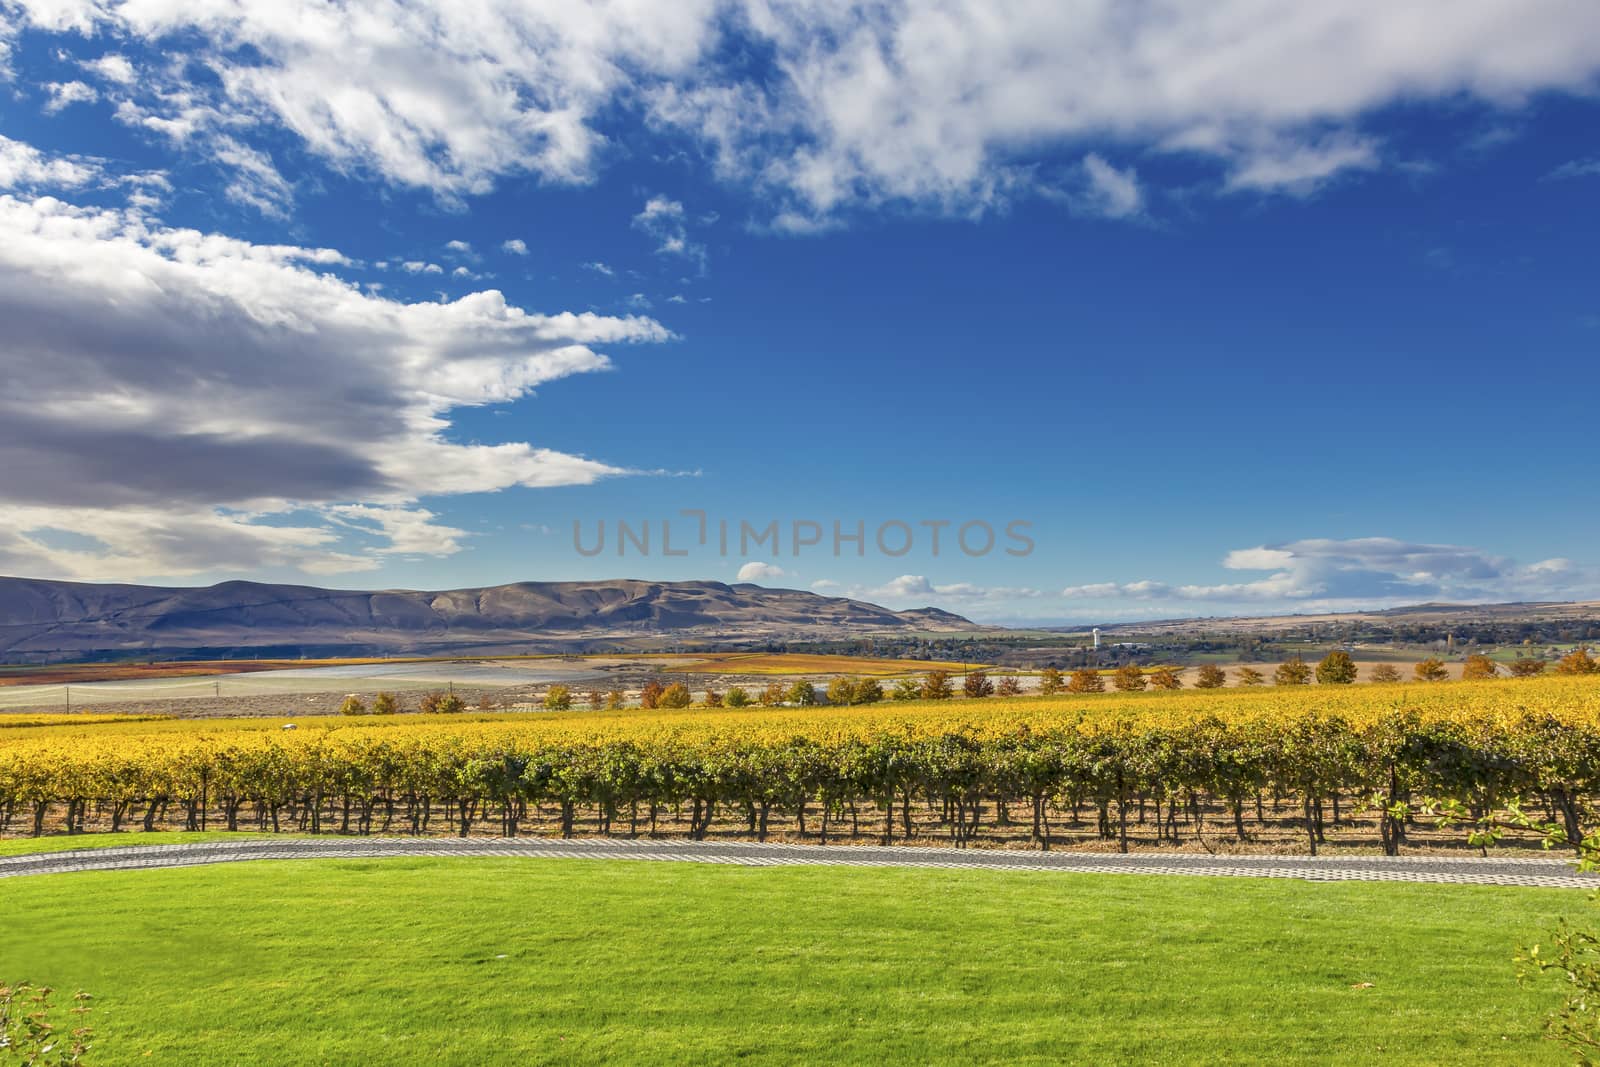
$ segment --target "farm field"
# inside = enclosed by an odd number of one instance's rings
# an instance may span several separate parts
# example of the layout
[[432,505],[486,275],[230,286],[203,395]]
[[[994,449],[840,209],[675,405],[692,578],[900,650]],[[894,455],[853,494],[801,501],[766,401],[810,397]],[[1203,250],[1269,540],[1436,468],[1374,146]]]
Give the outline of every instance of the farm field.
[[[1517,801],[1578,835],[1600,779],[1600,686],[1588,677],[1525,681],[1022,697],[830,707],[323,717],[293,722],[256,719],[78,723],[67,717],[0,732],[0,834],[223,828],[353,833],[538,834],[661,834],[901,841],[1011,847],[1290,849],[1460,847],[1463,834],[1382,812],[1414,794],[1476,805]],[[1506,843],[1536,844],[1532,836],[1511,834]]]
[[1551,990],[1517,985],[1510,954],[1586,904],[1578,892],[1504,888],[893,869],[772,868],[523,859],[383,859],[37,876],[0,881],[0,913],[7,915],[6,973],[95,994],[93,1062],[394,1064],[563,1062],[1196,1063],[1284,1061],[1333,1064],[1564,1063],[1567,1057],[1539,1033]]

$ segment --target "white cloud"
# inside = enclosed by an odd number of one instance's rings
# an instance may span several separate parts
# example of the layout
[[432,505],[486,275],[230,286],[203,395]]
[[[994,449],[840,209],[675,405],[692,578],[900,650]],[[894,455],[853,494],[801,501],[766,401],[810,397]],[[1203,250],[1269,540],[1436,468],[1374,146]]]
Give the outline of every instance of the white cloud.
[[606,277],[611,277],[615,275],[614,269],[605,263],[597,261],[582,263],[583,269],[599,274]]
[[473,251],[471,244],[463,240],[455,239],[446,243],[445,248],[449,251],[461,255],[471,255]]
[[877,588],[852,591],[849,595],[880,599],[891,602],[919,601],[924,602],[941,599],[957,601],[1004,601],[1035,598],[1042,595],[1039,590],[1023,587],[990,587],[967,583],[934,584],[924,575],[908,575],[897,577]]
[[[449,302],[409,304],[382,298],[336,276],[349,261],[336,250],[252,243],[209,233],[162,226],[135,210],[77,207],[54,199],[0,195],[0,321],[6,322],[6,344],[0,347],[0,530],[0,570],[93,578],[167,575],[284,564],[325,571],[369,566],[377,552],[453,552],[460,533],[434,522],[417,499],[511,488],[586,484],[625,471],[608,464],[523,443],[459,444],[449,437],[451,409],[514,401],[544,383],[611,365],[593,346],[666,340],[671,334],[648,318],[524,312],[490,289]],[[346,549],[352,522],[389,541],[387,549]],[[101,548],[62,547],[48,534],[53,528],[92,533]],[[6,148],[0,158],[49,172],[50,162]]]
[[632,226],[650,235],[657,243],[656,254],[681,256],[696,262],[704,269],[706,254],[704,246],[689,240],[688,236],[686,212],[681,202],[658,196],[649,198],[642,210],[632,218]]
[[529,250],[525,241],[521,239],[509,239],[502,242],[501,247],[502,251],[510,254],[522,256],[529,254]]
[[[527,174],[555,183],[591,180],[615,123],[637,120],[685,133],[705,146],[719,174],[771,196],[770,224],[793,232],[826,228],[849,209],[900,204],[970,216],[1036,188],[1029,169],[1056,153],[1099,156],[1110,148],[1196,155],[1217,162],[1221,189],[1305,193],[1338,175],[1385,165],[1384,148],[1365,127],[1384,108],[1430,101],[1511,111],[1542,92],[1592,92],[1600,65],[1600,8],[1590,0],[1434,0],[1276,4],[1253,0],[1064,4],[1025,0],[917,0],[848,5],[832,0],[622,0],[538,5],[509,0],[379,0],[250,2],[246,0],[16,0],[7,12],[39,29],[168,52],[175,61],[137,71],[115,52],[93,62],[98,74],[126,90],[123,118],[178,138],[275,124],[342,172],[362,171],[451,200],[486,192],[501,176]],[[1131,189],[1102,171],[1088,177],[1108,208],[1130,214]]]
[[1231,570],[1267,572],[1263,577],[1239,582],[1212,584],[1177,584],[1148,580],[1123,583],[1105,582],[1067,587],[1061,595],[1068,598],[1099,601],[1132,600],[1173,603],[1196,602],[1236,605],[1268,605],[1299,610],[1324,610],[1387,606],[1437,600],[1484,602],[1529,599],[1569,599],[1600,590],[1600,576],[1586,572],[1564,559],[1549,559],[1522,567],[1506,557],[1463,546],[1406,542],[1391,538],[1375,537],[1344,540],[1316,539],[1236,550],[1226,554],[1222,565]]
[[1552,180],[1559,180],[1600,175],[1600,156],[1568,161],[1553,170],[1545,177]]
[[101,177],[101,169],[97,161],[52,156],[41,152],[33,146],[0,135],[0,190],[24,188],[74,188],[86,185]]
[[443,274],[443,268],[439,264],[417,260],[401,262],[401,269],[408,273],[415,274]]
[[741,566],[737,574],[736,580],[740,582],[756,582],[785,577],[788,573],[780,567],[766,562],[752,561]]
[[111,53],[92,60],[83,61],[80,65],[105,80],[119,85],[130,86],[137,82],[137,73],[131,62],[125,57],[119,54]]
[[1087,181],[1087,191],[1084,199],[1088,208],[1096,213],[1112,218],[1123,218],[1138,214],[1142,210],[1143,198],[1136,173],[1132,168],[1120,170],[1108,163],[1097,154],[1091,153],[1083,159],[1083,168]]
[[213,139],[211,150],[216,160],[229,169],[229,179],[224,194],[231,200],[276,218],[286,218],[293,199],[293,187],[282,176],[266,153],[243,144],[226,135]]
[[46,113],[56,114],[75,103],[87,103],[97,101],[99,94],[96,89],[81,81],[47,82],[44,87],[49,97],[43,109]]

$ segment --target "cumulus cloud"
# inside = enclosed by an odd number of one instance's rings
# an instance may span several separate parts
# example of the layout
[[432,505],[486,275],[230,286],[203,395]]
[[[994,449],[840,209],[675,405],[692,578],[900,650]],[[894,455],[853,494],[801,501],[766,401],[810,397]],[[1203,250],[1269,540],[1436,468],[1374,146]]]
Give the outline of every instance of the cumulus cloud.
[[[369,567],[372,551],[347,551],[346,535],[365,528],[382,552],[437,553],[456,550],[461,533],[434,523],[419,498],[510,488],[586,484],[623,470],[602,462],[521,443],[460,444],[450,438],[452,409],[514,401],[542,384],[611,365],[595,346],[666,340],[669,332],[648,318],[526,312],[492,289],[442,303],[402,303],[367,292],[337,276],[350,261],[333,249],[261,244],[159,224],[135,209],[87,208],[44,196],[0,195],[0,318],[7,326],[0,367],[7,383],[0,402],[0,570],[100,578],[182,574],[285,563],[323,570]],[[50,161],[0,146],[0,176],[50,169]],[[60,531],[98,539],[99,547],[60,537]]]
[[910,601],[927,602],[940,600],[969,601],[1005,601],[1036,598],[1042,595],[1039,590],[1023,587],[983,586],[971,583],[936,584],[923,575],[900,575],[879,587],[855,591],[851,595],[882,599],[893,604]]
[[722,175],[771,196],[771,225],[796,232],[826,228],[851,208],[900,203],[960,214],[978,213],[1036,187],[1029,170],[1050,152],[1090,156],[1087,179],[1110,213],[1134,214],[1132,177],[1095,154],[1110,145],[1214,160],[1221,190],[1306,194],[1339,175],[1385,165],[1384,147],[1366,126],[1387,106],[1433,100],[1508,111],[1541,92],[1591,92],[1600,68],[1600,8],[1588,0],[1420,0],[1410,3],[1263,4],[1258,0],[1061,5],[1024,0],[914,0],[851,5],[829,0],[634,0],[532,5],[512,0],[383,0],[177,3],[172,0],[12,0],[13,17],[44,31],[171,52],[175,61],[138,72],[115,51],[92,62],[106,85],[122,87],[125,119],[179,138],[272,124],[342,171],[362,171],[451,200],[483,193],[508,174],[570,184],[592,180],[617,123],[639,120],[696,139]]
[[605,263],[598,261],[593,261],[582,264],[582,269],[607,277],[611,277],[615,275],[614,269]]
[[73,188],[86,185],[101,177],[101,167],[97,161],[48,155],[31,145],[0,135],[0,190],[16,189]]
[[502,242],[501,247],[502,251],[510,254],[522,256],[529,254],[529,250],[525,241],[521,239],[509,239]]
[[744,564],[738,571],[736,580],[740,582],[756,582],[784,577],[788,574],[783,568],[766,562],[753,561]]
[[75,81],[46,83],[44,87],[49,96],[42,110],[49,114],[55,114],[76,103],[85,103],[97,101],[99,95],[96,89],[83,82]]
[[1312,539],[1232,551],[1222,560],[1225,569],[1266,573],[1260,578],[1216,584],[1177,584],[1151,580],[1096,583],[1066,587],[1060,595],[1072,599],[1294,606],[1312,610],[1388,606],[1434,600],[1480,602],[1528,599],[1565,599],[1594,591],[1597,579],[1564,559],[1550,559],[1523,566],[1506,557],[1465,546],[1408,542],[1384,537],[1347,539]]

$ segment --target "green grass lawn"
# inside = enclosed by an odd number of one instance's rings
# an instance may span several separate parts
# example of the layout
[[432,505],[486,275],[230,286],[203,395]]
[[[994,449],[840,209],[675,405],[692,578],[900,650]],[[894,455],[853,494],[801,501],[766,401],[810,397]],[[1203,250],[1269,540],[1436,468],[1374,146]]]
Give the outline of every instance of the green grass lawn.
[[0,974],[96,994],[94,1063],[289,1064],[709,1063],[740,1059],[764,1063],[1563,1063],[1561,1048],[1538,1036],[1551,991],[1517,986],[1510,956],[1566,914],[1588,918],[1584,893],[1506,888],[912,869],[750,868],[652,862],[465,858],[271,862],[196,868],[0,879]]
[[188,844],[249,840],[273,840],[287,837],[300,838],[306,835],[216,831],[194,832],[160,831],[146,832],[134,832],[79,834],[73,835],[57,834],[40,837],[0,839],[0,857],[85,849],[117,848],[121,847]]

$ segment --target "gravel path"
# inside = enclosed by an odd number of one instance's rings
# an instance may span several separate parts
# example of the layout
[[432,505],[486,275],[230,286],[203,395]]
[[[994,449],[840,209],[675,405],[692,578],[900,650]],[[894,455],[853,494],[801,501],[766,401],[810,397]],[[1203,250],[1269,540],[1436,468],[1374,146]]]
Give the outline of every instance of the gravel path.
[[363,838],[260,840],[79,850],[0,858],[0,877],[89,871],[180,867],[255,860],[354,859],[397,857],[498,856],[717,863],[747,866],[793,866],[812,865],[1056,871],[1105,874],[1148,874],[1294,878],[1316,881],[1390,881],[1600,889],[1600,876],[1579,874],[1559,858],[1528,858],[1233,856],[1080,853],[974,850],[904,847],[825,846],[672,840]]

